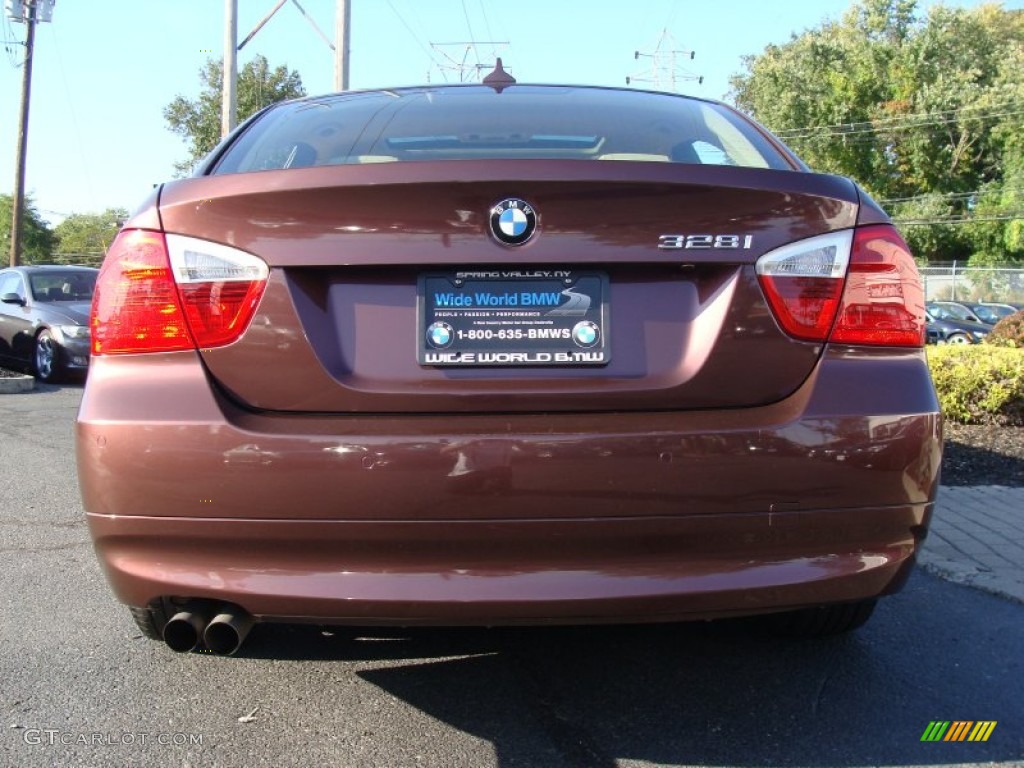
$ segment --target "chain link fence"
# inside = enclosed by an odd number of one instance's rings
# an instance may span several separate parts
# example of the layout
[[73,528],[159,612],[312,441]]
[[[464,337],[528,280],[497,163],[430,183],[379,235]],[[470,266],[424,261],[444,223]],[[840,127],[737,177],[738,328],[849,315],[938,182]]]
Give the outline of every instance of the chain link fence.
[[988,267],[972,267],[963,262],[930,263],[926,266],[919,267],[927,301],[947,300],[960,301],[1024,303],[1024,267],[1007,265]]

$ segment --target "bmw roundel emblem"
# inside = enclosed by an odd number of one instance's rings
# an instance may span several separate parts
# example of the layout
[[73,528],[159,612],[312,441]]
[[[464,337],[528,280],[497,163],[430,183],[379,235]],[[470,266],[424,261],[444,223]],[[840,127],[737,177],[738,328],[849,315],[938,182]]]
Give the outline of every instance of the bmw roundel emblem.
[[590,321],[581,321],[574,326],[571,335],[573,340],[578,346],[586,348],[595,346],[600,339],[600,329],[598,325]]
[[447,323],[438,321],[432,324],[428,327],[426,335],[428,343],[433,347],[438,349],[442,349],[449,346],[453,342],[454,335],[452,327]]
[[534,208],[523,200],[518,198],[506,198],[491,208],[490,215],[490,226],[492,235],[500,242],[506,245],[521,245],[529,241],[536,231],[536,213]]

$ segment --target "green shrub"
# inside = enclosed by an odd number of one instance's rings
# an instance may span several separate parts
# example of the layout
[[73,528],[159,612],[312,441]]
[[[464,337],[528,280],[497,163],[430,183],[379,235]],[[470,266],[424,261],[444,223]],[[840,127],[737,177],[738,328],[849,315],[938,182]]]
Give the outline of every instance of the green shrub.
[[979,345],[951,345],[929,348],[927,354],[929,365],[942,410],[950,421],[968,424],[1024,425],[1024,350],[983,344]]
[[986,339],[986,343],[1007,347],[1024,348],[1024,311],[1019,311],[1000,320],[988,335]]

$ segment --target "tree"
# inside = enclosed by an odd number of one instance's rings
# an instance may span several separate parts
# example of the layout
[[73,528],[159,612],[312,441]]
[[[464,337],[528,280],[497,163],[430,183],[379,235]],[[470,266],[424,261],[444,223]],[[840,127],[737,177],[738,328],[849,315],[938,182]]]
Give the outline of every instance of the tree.
[[[20,263],[49,263],[55,243],[55,237],[48,224],[40,215],[30,197],[26,196],[22,213],[22,233]],[[13,196],[0,193],[0,244],[2,244],[5,264],[10,249],[13,208]]]
[[128,212],[121,208],[110,208],[99,214],[71,214],[53,230],[58,242],[55,251],[55,261],[62,263],[74,263],[98,266],[123,222],[128,218]]
[[957,199],[935,193],[931,193],[905,201],[892,203],[889,208],[892,216],[901,222],[901,230],[915,257],[930,261],[947,260],[966,260],[970,254],[970,245],[962,235],[962,228],[952,224],[935,224],[954,218]]
[[[916,0],[859,0],[836,22],[827,22],[744,60],[744,71],[731,78],[733,102],[773,130],[817,170],[852,176],[897,217],[915,222],[912,237],[930,258],[949,259],[997,251],[1003,260],[1017,256],[1022,226],[1020,196],[1011,194],[1016,169],[1024,167],[1024,133],[1020,129],[1024,95],[1024,13],[989,4],[967,9],[934,5],[924,17],[918,16]],[[988,222],[971,223],[983,213]]]
[[[188,175],[196,164],[217,146],[221,137],[221,105],[223,74],[223,63],[209,58],[199,72],[202,88],[198,98],[190,100],[179,94],[163,111],[170,130],[184,137],[189,143],[189,158],[174,165],[178,176]],[[239,122],[272,103],[306,95],[298,71],[289,71],[285,65],[271,70],[265,57],[257,56],[244,66],[239,73],[236,89]]]

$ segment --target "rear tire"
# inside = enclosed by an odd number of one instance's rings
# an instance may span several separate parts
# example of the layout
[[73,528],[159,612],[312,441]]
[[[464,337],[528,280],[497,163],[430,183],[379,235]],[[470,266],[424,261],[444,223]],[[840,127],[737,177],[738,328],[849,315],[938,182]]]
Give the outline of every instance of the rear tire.
[[166,621],[162,610],[149,607],[143,607],[129,606],[129,610],[138,628],[146,638],[159,641],[163,640],[163,627]]
[[765,617],[769,629],[776,634],[794,637],[821,637],[840,634],[852,631],[864,625],[871,617],[877,603],[876,598],[857,602],[822,605]]

